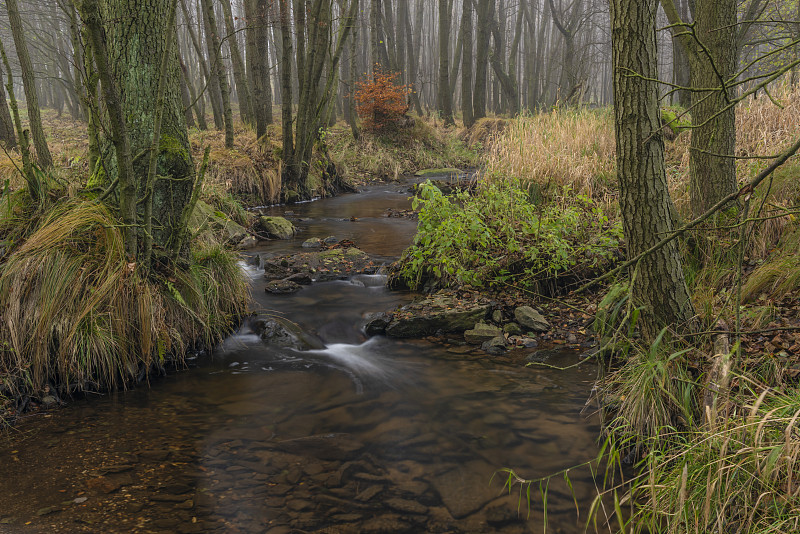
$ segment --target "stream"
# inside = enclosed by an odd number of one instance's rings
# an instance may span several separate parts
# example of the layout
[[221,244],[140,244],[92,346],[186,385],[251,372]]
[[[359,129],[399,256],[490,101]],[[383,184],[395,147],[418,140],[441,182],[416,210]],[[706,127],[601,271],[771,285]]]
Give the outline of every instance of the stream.
[[[414,237],[416,221],[386,216],[387,210],[410,209],[408,186],[393,184],[367,187],[363,193],[268,209],[274,215],[286,214],[301,230],[293,240],[270,242],[246,254],[243,268],[252,281],[253,307],[259,314],[284,316],[323,341],[326,348],[301,352],[267,345],[246,324],[211,354],[191,357],[187,369],[134,389],[71,403],[64,409],[23,418],[0,439],[0,533],[57,532],[396,533],[543,532],[543,511],[538,483],[531,489],[531,510],[517,487],[504,491],[505,474],[496,471],[511,467],[524,478],[542,477],[589,461],[597,455],[598,417],[582,413],[597,371],[589,364],[564,371],[524,365],[533,348],[491,356],[457,339],[443,341],[366,338],[361,329],[366,313],[387,310],[411,300],[414,295],[387,291],[379,275],[314,284],[292,295],[270,295],[258,267],[258,258],[298,251],[309,237],[351,239],[378,263],[395,260]],[[586,512],[596,493],[587,467],[570,470],[571,488],[558,473],[547,486],[547,532],[583,532]],[[567,366],[579,361],[577,351],[540,352],[550,365]]]

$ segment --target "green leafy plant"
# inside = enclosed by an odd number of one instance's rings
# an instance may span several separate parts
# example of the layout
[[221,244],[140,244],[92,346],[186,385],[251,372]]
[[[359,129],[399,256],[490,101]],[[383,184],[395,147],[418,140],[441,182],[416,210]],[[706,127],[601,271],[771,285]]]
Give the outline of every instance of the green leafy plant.
[[616,260],[621,244],[621,229],[619,225],[610,223],[600,207],[588,197],[571,195],[569,190],[563,190],[563,196],[556,202],[545,206],[532,201],[527,191],[514,182],[482,183],[473,194],[462,190],[451,197],[446,196],[432,182],[428,181],[419,186],[413,205],[419,212],[418,231],[413,244],[401,258],[401,274],[409,286],[416,289],[457,286],[490,287],[513,285],[543,293],[554,294],[606,268]]

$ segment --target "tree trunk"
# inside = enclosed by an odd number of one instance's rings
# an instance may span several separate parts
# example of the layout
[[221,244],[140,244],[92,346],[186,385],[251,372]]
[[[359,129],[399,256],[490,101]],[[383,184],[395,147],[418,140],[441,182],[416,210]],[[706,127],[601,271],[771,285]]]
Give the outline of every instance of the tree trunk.
[[181,75],[176,42],[168,47],[167,36],[174,42],[177,38],[172,28],[166,27],[170,12],[172,0],[107,0],[108,23],[106,29],[111,75],[123,98],[121,104],[122,117],[127,124],[137,198],[145,198],[148,178],[148,157],[136,157],[140,154],[149,155],[156,127],[159,94],[158,90],[162,58],[168,52],[163,91],[163,101],[156,174],[168,178],[156,180],[153,185],[152,196],[153,243],[156,247],[172,251],[185,237],[181,222],[183,211],[191,196],[194,183],[195,172],[182,105],[179,80]]
[[[735,94],[733,89],[722,88],[721,78],[727,82],[735,72],[737,59],[735,42],[737,18],[736,11],[736,0],[697,0],[695,10],[696,19],[695,32],[710,56],[699,50],[691,56],[690,85],[694,88],[721,87],[718,92],[692,92],[692,119],[693,125],[690,152],[690,195],[693,216],[698,216],[737,188],[735,153],[736,132],[734,107],[723,111]],[[716,75],[715,68],[719,72],[720,78]]]
[[472,4],[470,0],[466,0],[463,8],[461,24],[461,30],[464,36],[464,46],[462,52],[462,72],[461,97],[462,115],[464,126],[468,128],[472,126],[475,122],[473,113],[472,76],[473,67],[472,44],[473,25],[472,12]]
[[10,24],[20,66],[31,131],[39,165],[44,168],[49,168],[53,166],[52,159],[43,130],[39,108],[35,77],[32,63],[29,55],[23,26],[18,7],[17,0],[7,0],[6,5]]
[[[0,85],[0,142],[2,143],[6,150],[11,150],[17,147],[17,141],[11,116],[7,103],[5,91],[1,82]],[[0,69],[0,79],[2,79],[2,69]]]
[[473,114],[476,121],[486,116],[486,106],[488,75],[488,65],[489,45],[491,18],[491,9],[493,0],[478,0],[477,13],[476,63],[475,74],[475,83],[473,95]]
[[439,22],[438,26],[439,40],[439,63],[437,96],[438,110],[445,126],[450,126],[454,125],[452,109],[452,95],[450,91],[449,76],[449,45],[450,23],[450,9],[448,0],[438,0],[439,14]]
[[206,22],[209,30],[207,37],[212,54],[212,71],[218,82],[220,90],[222,105],[222,110],[225,132],[225,148],[233,148],[234,141],[233,124],[233,119],[230,101],[230,93],[227,76],[222,58],[221,49],[221,44],[218,33],[218,27],[215,16],[212,1],[210,0],[202,0]]
[[248,124],[252,124],[254,120],[254,107],[251,94],[251,90],[247,78],[243,59],[240,50],[231,8],[231,0],[221,0],[222,9],[227,33],[227,42],[229,46],[233,68],[234,79],[239,98],[240,113],[240,117],[243,123]]
[[[664,164],[664,149],[658,104],[658,86],[649,80],[657,78],[656,49],[656,16],[657,0],[611,0],[612,43],[614,74],[615,125],[620,202],[629,257],[635,257],[673,231],[672,204],[668,193]],[[684,326],[690,322],[694,314],[683,274],[677,240],[644,257],[633,272],[632,293],[635,305],[642,308],[640,324],[645,339],[652,340],[663,326]]]
[[209,24],[205,9],[201,4],[202,0],[197,0],[198,16],[199,17],[198,24],[202,24],[203,31],[202,32],[205,37],[206,48],[209,66],[207,71],[206,84],[212,107],[212,112],[214,117],[215,129],[220,130],[225,130],[224,106],[215,59],[219,48],[214,48],[211,36],[216,34]]
[[269,4],[267,0],[245,0],[248,23],[248,43],[252,48],[252,56],[248,53],[248,59],[251,65],[253,85],[253,102],[257,137],[260,138],[266,134],[268,125],[273,122],[272,109],[272,89],[268,64],[269,54],[268,46],[269,12]]

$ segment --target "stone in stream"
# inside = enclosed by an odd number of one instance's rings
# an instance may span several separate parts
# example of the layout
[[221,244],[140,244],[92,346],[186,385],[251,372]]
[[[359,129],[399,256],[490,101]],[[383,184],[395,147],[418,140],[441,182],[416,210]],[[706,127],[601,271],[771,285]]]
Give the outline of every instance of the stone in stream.
[[319,251],[291,254],[269,259],[264,264],[265,275],[266,280],[282,280],[296,273],[302,273],[320,282],[340,279],[359,274],[372,274],[378,269],[367,254],[355,247],[345,247]]
[[499,336],[502,336],[503,332],[499,327],[482,323],[476,323],[473,329],[464,331],[464,336],[466,341],[471,344],[481,344],[491,340]]
[[306,273],[296,273],[291,275],[284,280],[289,281],[301,285],[311,285],[312,281],[311,277]]
[[503,331],[511,336],[517,336],[522,334],[522,329],[517,323],[511,322],[503,326]]
[[481,509],[484,505],[493,500],[496,490],[487,491],[487,483],[488,479],[486,465],[479,462],[470,462],[432,478],[431,483],[452,516],[457,519],[463,518]]
[[309,238],[302,243],[302,247],[305,248],[318,248],[322,246],[322,241],[318,238]]
[[551,327],[550,323],[547,321],[541,313],[529,306],[522,306],[517,308],[516,308],[514,313],[516,321],[522,326],[527,328],[535,332],[547,332]]
[[254,236],[248,235],[241,240],[236,246],[236,250],[248,250],[256,247],[258,243],[258,239]]
[[303,331],[300,327],[288,320],[280,317],[274,317],[267,319],[260,319],[253,322],[253,330],[260,336],[263,341],[280,347],[291,348],[298,350],[319,350],[324,349],[324,344],[313,336]]
[[493,355],[498,355],[504,353],[506,349],[507,345],[505,338],[501,335],[496,337],[495,337],[488,341],[486,341],[481,345],[481,349],[486,352]]
[[380,312],[376,313],[370,313],[365,316],[366,322],[364,327],[365,333],[369,336],[381,335],[385,333],[387,327],[390,321],[390,318],[388,314],[384,312]]
[[386,336],[404,338],[422,337],[439,332],[463,332],[472,327],[479,321],[485,318],[490,309],[490,303],[462,302],[452,296],[436,294],[402,307],[392,314],[392,319],[386,330]]
[[331,235],[322,240],[323,243],[327,245],[332,245],[337,243],[339,239],[335,236]]
[[259,218],[258,223],[263,232],[267,234],[268,236],[280,239],[289,239],[293,237],[295,232],[295,229],[291,222],[282,217],[270,216],[263,216]]
[[265,292],[276,294],[290,294],[299,291],[302,287],[300,284],[288,279],[273,281],[268,283],[265,288]]
[[280,450],[294,454],[316,458],[322,460],[341,461],[353,458],[363,449],[364,445],[345,434],[332,433],[316,435],[276,442],[274,446]]

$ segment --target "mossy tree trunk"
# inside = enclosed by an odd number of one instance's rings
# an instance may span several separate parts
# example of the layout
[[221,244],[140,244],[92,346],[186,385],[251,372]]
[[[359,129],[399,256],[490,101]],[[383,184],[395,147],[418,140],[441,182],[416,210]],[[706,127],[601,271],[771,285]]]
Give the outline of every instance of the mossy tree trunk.
[[[161,63],[167,49],[171,48],[166,65],[166,75],[163,81],[163,106],[155,176],[152,192],[152,232],[153,244],[157,249],[175,250],[185,238],[181,218],[193,191],[195,173],[181,98],[180,81],[181,73],[176,42],[167,47],[167,39],[176,40],[174,29],[167,26],[173,0],[106,0],[106,20],[105,29],[111,76],[121,95],[121,111],[125,121],[132,159],[132,168],[137,200],[147,196],[148,163],[156,124],[156,114]],[[144,214],[140,207],[139,218]],[[146,220],[140,227],[148,226]]]
[[[656,46],[656,18],[657,0],[611,0],[611,11],[615,126],[620,203],[629,257],[634,257],[658,242],[673,231],[672,203],[668,192],[664,163],[664,144],[661,132],[657,85],[648,80],[657,79]],[[692,319],[694,312],[683,274],[677,241],[673,241],[657,251],[644,257],[633,271],[633,298],[636,305],[642,308],[640,323],[644,336],[651,341],[663,326],[685,327]]]
[[28,50],[25,34],[18,6],[17,0],[6,0],[6,6],[15,46],[20,66],[31,131],[39,165],[44,168],[53,167],[52,159],[43,129],[40,114],[34,70]]
[[272,105],[272,90],[268,62],[269,57],[268,48],[269,10],[268,0],[245,0],[245,7],[247,19],[247,31],[248,59],[252,79],[254,116],[257,136],[261,137],[266,134],[267,126],[273,122]]
[[680,43],[689,60],[693,128],[690,149],[690,199],[693,215],[698,216],[737,188],[735,153],[735,108],[725,109],[735,95],[732,89],[724,86],[735,73],[737,60],[737,0],[696,0],[694,4],[694,23],[691,30],[687,28],[672,0],[660,0],[671,25],[675,26],[674,36]]
[[477,9],[476,61],[475,70],[475,82],[473,96],[473,116],[476,121],[486,116],[486,102],[487,94],[489,54],[489,45],[491,18],[492,0],[478,0]]
[[[13,121],[8,106],[4,87],[2,83],[0,83],[0,141],[7,150],[10,150],[16,148],[17,142]],[[2,69],[0,69],[0,79],[2,79]]]

